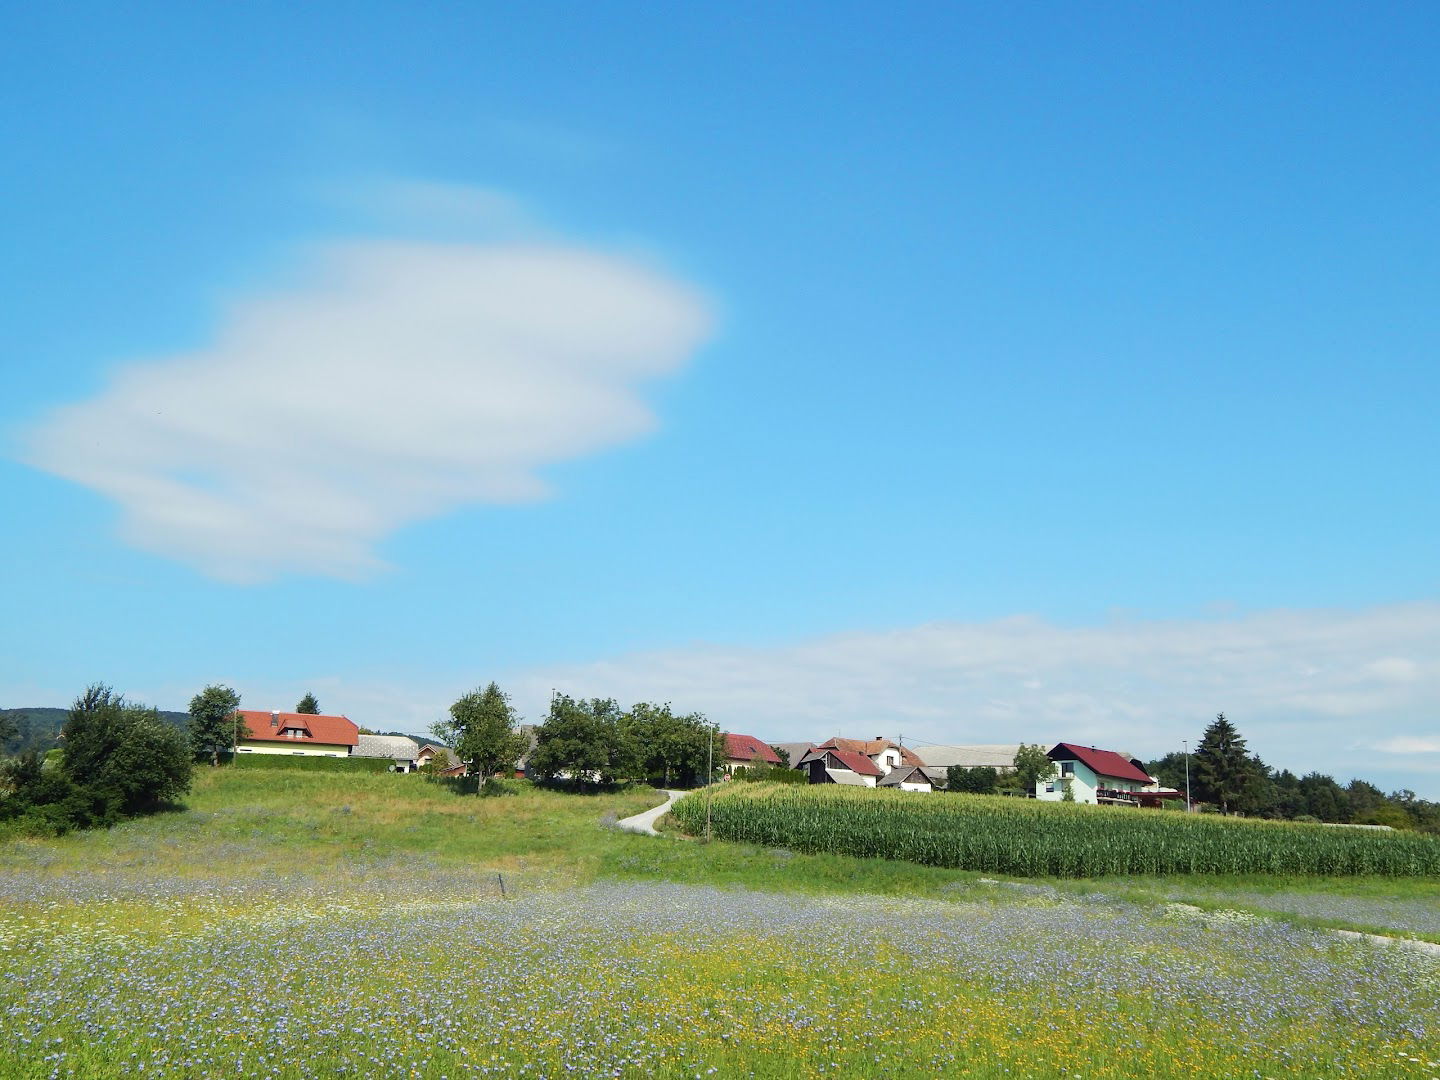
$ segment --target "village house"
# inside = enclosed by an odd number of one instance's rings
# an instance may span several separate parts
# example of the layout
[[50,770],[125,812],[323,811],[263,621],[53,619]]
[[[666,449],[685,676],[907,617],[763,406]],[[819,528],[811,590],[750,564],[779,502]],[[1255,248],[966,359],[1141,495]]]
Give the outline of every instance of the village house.
[[449,748],[431,743],[421,744],[415,758],[416,768],[422,768],[438,756],[444,762],[454,762],[454,754]]
[[763,765],[778,766],[782,764],[781,759],[770,746],[754,736],[741,734],[726,733],[724,736],[725,758],[721,768],[726,775],[731,775],[736,769],[752,767],[758,763]]
[[241,754],[277,754],[303,756],[349,757],[359,741],[358,727],[344,715],[321,715],[271,711],[238,710],[236,714],[237,730],[237,752]]
[[1048,752],[1048,756],[1055,765],[1057,774],[1053,779],[1036,782],[1035,798],[1046,801],[1065,801],[1067,789],[1075,803],[1134,806],[1140,805],[1137,793],[1156,784],[1155,780],[1140,768],[1127,756],[1116,752],[1061,742]]
[[835,737],[817,745],[816,750],[830,749],[861,754],[870,760],[885,775],[902,765],[922,767],[927,764],[911,750],[882,737],[864,740]]

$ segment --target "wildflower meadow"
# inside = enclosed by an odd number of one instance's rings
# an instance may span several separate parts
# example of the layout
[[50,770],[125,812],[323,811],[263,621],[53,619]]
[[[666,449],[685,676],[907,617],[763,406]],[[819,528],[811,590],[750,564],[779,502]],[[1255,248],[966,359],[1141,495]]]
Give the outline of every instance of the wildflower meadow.
[[[585,797],[539,792],[495,799],[463,798],[412,777],[289,777],[278,788],[225,770],[201,777],[194,810],[135,821],[105,832],[0,847],[0,1075],[21,1080],[126,1077],[644,1077],[1215,1077],[1440,1077],[1440,959],[1261,916],[1073,893],[1037,885],[1002,889],[956,874],[952,898],[781,887],[816,871],[806,857],[618,833],[602,823],[648,800],[644,793]],[[774,876],[776,888],[668,882],[661,862],[647,879],[611,876],[606,867],[671,851],[695,859],[752,859]]]

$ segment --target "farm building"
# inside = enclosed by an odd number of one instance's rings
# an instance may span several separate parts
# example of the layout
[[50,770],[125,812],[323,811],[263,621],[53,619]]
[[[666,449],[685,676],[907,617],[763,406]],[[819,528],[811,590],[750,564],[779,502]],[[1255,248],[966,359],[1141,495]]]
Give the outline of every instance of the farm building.
[[418,743],[410,737],[367,734],[360,734],[352,756],[370,758],[391,759],[393,771],[406,773],[411,772],[418,768],[421,749]]
[[828,745],[815,748],[795,765],[807,773],[810,783],[832,783],[856,786],[875,787],[880,779],[887,774],[866,755],[855,751],[837,749]]
[[1095,804],[1139,806],[1136,793],[1155,785],[1156,781],[1135,764],[1129,757],[1116,752],[1061,742],[1048,752],[1048,757],[1056,765],[1057,776],[1050,780],[1036,782],[1036,799],[1048,801],[1064,801],[1067,789],[1075,802]]
[[739,768],[749,768],[758,762],[768,765],[780,765],[781,761],[772,748],[757,737],[749,735],[726,733],[724,737],[725,747],[725,759],[722,767],[727,776]]
[[894,769],[878,781],[877,787],[890,787],[905,791],[934,793],[934,784],[922,766],[903,765]]
[[793,768],[814,748],[814,744],[810,742],[782,742],[771,745],[780,754],[782,761]]
[[273,754],[342,757],[350,756],[359,739],[357,725],[342,715],[310,714],[240,710],[236,713],[238,728],[237,752],[243,754]]
[[1016,754],[1019,750],[1019,744],[987,744],[983,745],[935,745],[918,747],[914,752],[922,759],[925,770],[932,782],[942,785],[946,782],[949,768],[953,766],[968,768],[987,767],[1002,775],[1014,771]]

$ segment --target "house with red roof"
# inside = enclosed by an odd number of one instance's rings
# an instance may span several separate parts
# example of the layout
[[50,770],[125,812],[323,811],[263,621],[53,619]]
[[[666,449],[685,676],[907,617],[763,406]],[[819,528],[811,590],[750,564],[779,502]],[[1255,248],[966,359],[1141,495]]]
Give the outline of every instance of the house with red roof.
[[1035,794],[1037,799],[1049,801],[1066,801],[1066,792],[1076,803],[1139,806],[1138,792],[1156,785],[1156,781],[1126,755],[1112,751],[1062,742],[1047,752],[1056,769],[1056,777],[1037,782]]
[[856,786],[874,787],[887,773],[866,755],[856,750],[840,749],[827,744],[813,749],[794,766],[806,772],[810,783],[832,783]]
[[758,764],[777,766],[782,764],[781,760],[771,747],[755,736],[740,734],[726,733],[724,737],[725,747],[725,760],[722,767],[724,772],[729,775],[739,768],[748,768]]
[[910,749],[883,737],[865,740],[836,737],[817,745],[817,749],[832,749],[860,754],[868,758],[885,775],[902,766],[923,767],[927,764]]
[[237,752],[241,754],[278,754],[302,756],[349,757],[359,742],[358,726],[342,715],[333,715],[237,710]]

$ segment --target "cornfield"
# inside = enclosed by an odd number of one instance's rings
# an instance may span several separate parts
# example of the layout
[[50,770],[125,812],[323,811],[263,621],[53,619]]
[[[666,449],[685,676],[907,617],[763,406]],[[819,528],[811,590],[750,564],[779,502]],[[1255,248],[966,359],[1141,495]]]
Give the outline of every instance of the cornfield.
[[[914,793],[829,786],[782,787],[768,784],[736,784],[710,790],[712,831],[719,838],[805,852],[899,859],[927,865],[1027,876],[1086,877],[1139,874],[1236,874],[1245,873],[1412,876],[1440,875],[1440,838],[1415,833],[1374,831],[1123,808],[1099,807],[976,795]],[[701,790],[679,801],[672,811],[685,830],[696,835],[705,829],[707,793]]]

